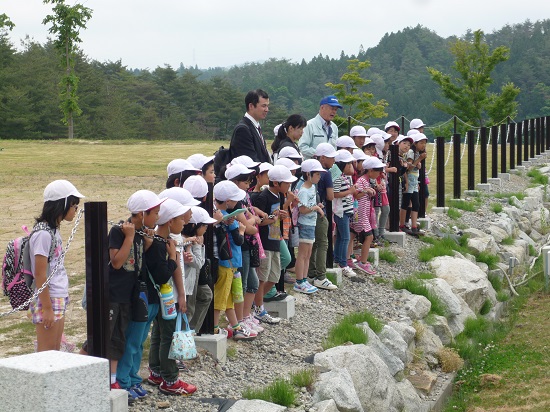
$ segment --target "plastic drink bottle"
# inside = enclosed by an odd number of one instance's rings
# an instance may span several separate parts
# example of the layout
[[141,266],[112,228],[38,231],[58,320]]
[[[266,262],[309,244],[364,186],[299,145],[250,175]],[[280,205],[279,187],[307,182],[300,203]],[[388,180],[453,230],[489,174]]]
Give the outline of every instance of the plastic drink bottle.
[[163,319],[168,320],[176,318],[177,314],[174,297],[173,288],[168,284],[162,284],[160,287],[160,301],[161,299],[160,306],[161,314]]

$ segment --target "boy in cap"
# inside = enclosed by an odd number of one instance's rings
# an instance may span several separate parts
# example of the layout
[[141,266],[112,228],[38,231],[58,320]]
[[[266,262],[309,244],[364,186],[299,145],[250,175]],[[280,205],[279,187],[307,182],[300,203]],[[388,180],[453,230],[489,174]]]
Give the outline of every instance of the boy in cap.
[[351,128],[350,132],[350,136],[354,141],[355,145],[359,148],[363,148],[364,141],[367,136],[367,134],[366,130],[363,126],[357,125]]
[[[112,389],[121,389],[116,373],[118,364],[123,355],[126,343],[125,333],[132,316],[132,298],[137,286],[137,279],[146,279],[146,271],[143,259],[143,253],[152,246],[155,225],[158,219],[160,205],[163,201],[153,192],[146,190],[139,190],[128,199],[127,206],[131,214],[130,218],[118,225],[113,226],[109,233],[109,292],[110,296],[109,321],[110,340],[107,352],[110,362],[111,376],[110,381]],[[133,398],[132,394],[128,395]]]

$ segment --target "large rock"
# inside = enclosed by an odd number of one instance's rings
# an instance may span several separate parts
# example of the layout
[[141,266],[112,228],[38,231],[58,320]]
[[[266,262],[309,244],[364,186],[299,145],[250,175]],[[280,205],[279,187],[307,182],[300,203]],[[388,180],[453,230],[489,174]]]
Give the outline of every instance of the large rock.
[[415,388],[421,391],[425,395],[429,394],[433,388],[437,380],[437,375],[430,371],[425,370],[417,372],[413,376],[412,374],[406,377]]
[[389,326],[399,333],[399,334],[407,344],[414,342],[416,331],[412,325],[412,321],[408,318],[404,318],[399,321],[391,321],[387,324]]
[[425,280],[425,285],[438,299],[444,303],[447,308],[448,316],[454,316],[458,315],[462,312],[461,303],[458,297],[454,293],[451,287],[444,279],[438,278],[431,279]]
[[427,316],[430,311],[431,307],[431,302],[425,297],[420,295],[416,295],[406,291],[406,298],[403,303],[403,305],[406,315],[413,320],[417,320],[422,319]]
[[509,236],[507,232],[502,228],[496,225],[490,224],[488,228],[487,227],[487,232],[493,237],[498,244],[502,243],[503,240]]
[[476,318],[476,314],[472,311],[466,302],[459,296],[457,296],[460,302],[462,310],[460,314],[454,316],[450,316],[447,320],[448,325],[450,330],[453,337],[454,338],[464,330],[464,325],[467,318]]
[[513,235],[514,224],[511,218],[507,216],[503,216],[502,213],[499,218],[491,224],[494,226],[496,226],[502,229],[506,232],[507,236],[507,237]]
[[374,351],[373,349],[364,345],[352,345],[350,346],[339,346],[320,353],[317,353],[314,358],[314,365],[324,370],[330,370],[339,368],[343,368],[347,369],[352,378],[355,389],[364,410],[376,412],[381,411],[389,411],[393,412],[398,410],[395,404],[399,401],[397,394],[396,383],[385,364]]
[[334,400],[333,399],[330,399],[316,403],[312,406],[315,408],[311,411],[320,412],[339,412],[338,408]]
[[313,402],[318,402],[332,399],[335,403],[339,411],[344,412],[363,412],[364,410],[355,390],[354,383],[350,374],[346,368],[335,368],[327,372],[321,374],[319,380],[314,384],[315,391],[313,397]]
[[252,411],[257,412],[282,412],[287,410],[287,408],[283,406],[271,403],[261,400],[238,400],[235,404],[228,409],[229,412],[248,412]]
[[400,396],[403,400],[403,412],[428,412],[430,408],[430,405],[422,401],[414,387],[409,380],[405,379],[404,380],[396,384],[397,390]]
[[447,345],[451,343],[453,338],[452,332],[448,324],[447,317],[437,315],[433,315],[430,319],[429,325],[432,330],[440,339],[443,344]]
[[417,338],[416,343],[417,348],[421,350],[425,359],[429,366],[433,368],[438,365],[439,361],[437,355],[440,350],[443,346],[440,338],[428,328],[426,327],[419,335]]
[[403,338],[392,326],[388,325],[384,325],[383,329],[379,334],[380,341],[386,346],[393,355],[397,357],[405,364],[407,364],[409,360],[408,349],[408,344]]
[[498,252],[499,248],[494,238],[490,235],[486,235],[482,237],[468,238],[467,242],[469,247],[477,254],[484,252],[494,254]]
[[443,279],[450,285],[453,292],[463,298],[471,309],[477,314],[487,298],[494,304],[496,301],[496,294],[485,273],[476,265],[468,261],[453,257],[445,256],[434,258],[430,263],[437,277]]
[[543,232],[548,229],[548,227],[550,224],[550,212],[545,208],[541,206],[539,209],[531,212],[529,218],[532,224],[533,228],[540,232]]
[[501,245],[501,250],[499,255],[504,262],[508,262],[510,257],[516,258],[520,265],[526,262],[528,258],[528,243],[524,240],[520,239],[516,239],[512,245]]
[[392,353],[389,348],[384,345],[378,336],[369,326],[367,322],[357,325],[362,328],[368,337],[368,341],[367,346],[371,347],[375,352],[384,362],[387,366],[389,370],[391,375],[394,376],[398,373],[404,370],[405,365],[403,361],[397,356]]

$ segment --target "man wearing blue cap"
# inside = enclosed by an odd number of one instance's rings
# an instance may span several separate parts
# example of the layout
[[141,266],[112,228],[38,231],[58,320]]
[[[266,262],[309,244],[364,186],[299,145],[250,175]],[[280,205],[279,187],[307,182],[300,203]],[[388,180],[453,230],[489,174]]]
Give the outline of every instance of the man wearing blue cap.
[[309,120],[306,127],[304,128],[302,136],[299,141],[299,148],[305,159],[313,158],[317,146],[321,143],[329,143],[336,149],[336,140],[338,137],[338,126],[332,121],[336,114],[338,109],[342,107],[336,96],[330,95],[321,99],[319,112],[315,118]]

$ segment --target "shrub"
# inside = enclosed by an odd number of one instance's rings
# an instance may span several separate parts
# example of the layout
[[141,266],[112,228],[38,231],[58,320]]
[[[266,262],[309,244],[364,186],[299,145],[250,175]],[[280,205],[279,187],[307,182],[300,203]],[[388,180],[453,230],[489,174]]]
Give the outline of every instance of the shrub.
[[447,212],[447,214],[451,219],[455,220],[459,219],[462,215],[459,210],[453,207],[450,207]]
[[242,396],[247,399],[258,399],[288,407],[292,406],[296,401],[296,392],[294,386],[284,379],[277,379],[269,385],[262,389],[258,389],[248,388],[243,391]]
[[490,311],[492,307],[492,304],[490,300],[488,299],[486,299],[480,309],[480,314],[483,315],[487,315]]
[[489,274],[488,276],[488,280],[489,280],[493,288],[496,292],[498,292],[502,290],[502,281],[499,276],[493,274]]
[[305,387],[310,389],[314,382],[316,377],[316,373],[315,369],[311,368],[307,368],[295,372],[291,374],[290,381],[293,385],[299,388]]
[[379,259],[385,261],[389,263],[393,263],[397,262],[398,259],[396,254],[390,250],[385,249],[381,249],[379,252]]
[[500,260],[498,256],[487,252],[480,252],[476,257],[476,261],[485,263],[488,265],[489,269],[495,269],[497,268],[497,264]]
[[368,323],[369,327],[376,333],[380,332],[384,324],[373,315],[366,311],[348,314],[339,322],[330,328],[328,335],[322,345],[325,350],[337,346],[341,345],[347,342],[351,342],[355,344],[364,344],[368,342],[368,337],[362,328],[356,325],[362,323]]
[[527,176],[531,177],[531,182],[535,184],[547,185],[549,180],[547,175],[541,173],[539,169],[531,169],[527,174]]
[[513,245],[514,243],[514,238],[511,236],[509,236],[505,238],[501,241],[502,245]]
[[503,207],[501,203],[492,203],[491,206],[491,210],[495,213],[497,214],[502,212],[503,208]]
[[437,356],[440,362],[442,371],[446,373],[453,372],[458,370],[462,368],[464,364],[463,360],[457,352],[456,349],[444,347],[438,351]]
[[475,212],[477,208],[475,202],[469,202],[465,200],[459,199],[452,199],[448,201],[448,205],[452,208],[473,212]]

